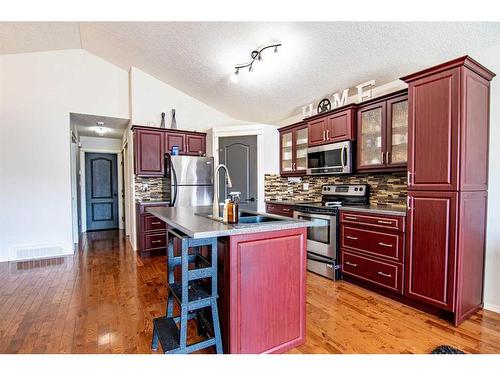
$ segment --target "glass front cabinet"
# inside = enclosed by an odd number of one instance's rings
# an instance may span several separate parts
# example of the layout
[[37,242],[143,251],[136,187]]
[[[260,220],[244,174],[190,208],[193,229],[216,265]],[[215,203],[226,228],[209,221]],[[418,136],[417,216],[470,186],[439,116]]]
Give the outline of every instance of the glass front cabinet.
[[307,124],[302,122],[279,129],[280,135],[280,175],[290,175],[294,176],[301,175],[305,175],[307,170],[307,157],[308,135],[308,131]]
[[357,136],[357,171],[370,170],[405,169],[407,164],[408,136],[408,100],[407,93],[404,92],[379,101],[363,104],[358,107]]

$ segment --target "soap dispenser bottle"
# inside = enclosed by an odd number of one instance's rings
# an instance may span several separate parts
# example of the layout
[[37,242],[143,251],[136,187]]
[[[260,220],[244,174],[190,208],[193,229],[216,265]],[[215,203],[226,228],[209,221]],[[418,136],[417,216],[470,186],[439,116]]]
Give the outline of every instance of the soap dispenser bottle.
[[228,223],[234,224],[238,223],[239,215],[239,207],[238,203],[239,197],[240,192],[231,192],[230,195],[230,201],[228,204],[228,211],[227,209],[228,216]]

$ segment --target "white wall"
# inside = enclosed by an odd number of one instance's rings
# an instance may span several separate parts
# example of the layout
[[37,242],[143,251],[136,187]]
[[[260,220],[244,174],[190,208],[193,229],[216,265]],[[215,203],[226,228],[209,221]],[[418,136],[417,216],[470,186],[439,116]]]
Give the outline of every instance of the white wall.
[[130,71],[131,99],[131,116],[132,124],[139,125],[144,125],[159,126],[161,119],[161,112],[165,112],[167,127],[170,125],[171,109],[176,109],[176,115],[177,125],[179,129],[205,131],[211,127],[229,124],[242,123],[222,113],[167,84],[147,74],[139,69],[132,67]]
[[96,114],[127,119],[129,115],[128,98],[128,73],[83,50],[66,50],[39,53],[30,53],[0,56],[0,98],[0,205],[3,213],[0,217],[0,260],[7,260],[10,247],[21,244],[41,245],[59,243],[66,254],[72,252],[72,230],[70,164],[70,143],[68,137],[70,123],[69,112]]
[[80,136],[81,149],[96,150],[103,150],[116,152],[120,152],[122,148],[122,139],[99,137]]

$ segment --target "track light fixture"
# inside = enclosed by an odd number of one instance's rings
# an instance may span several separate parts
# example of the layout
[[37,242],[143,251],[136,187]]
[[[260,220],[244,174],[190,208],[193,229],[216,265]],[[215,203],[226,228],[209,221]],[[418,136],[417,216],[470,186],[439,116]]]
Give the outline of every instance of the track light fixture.
[[240,69],[248,68],[248,71],[251,72],[253,71],[253,64],[257,61],[263,61],[262,52],[267,49],[274,48],[274,53],[278,53],[278,49],[282,44],[279,42],[272,42],[258,48],[258,49],[254,50],[250,53],[251,59],[249,62],[236,65],[235,68],[235,72],[232,78],[233,82],[237,82]]

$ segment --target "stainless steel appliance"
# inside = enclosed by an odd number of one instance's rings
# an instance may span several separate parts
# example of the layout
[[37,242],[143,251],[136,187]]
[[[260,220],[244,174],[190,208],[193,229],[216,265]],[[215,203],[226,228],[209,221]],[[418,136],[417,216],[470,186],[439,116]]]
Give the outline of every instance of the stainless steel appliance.
[[184,156],[165,154],[165,176],[170,186],[170,206],[197,206],[204,205],[208,206],[212,205],[213,199],[213,175],[214,161],[212,157]]
[[354,206],[367,205],[369,201],[369,186],[362,184],[351,185],[326,185],[322,187],[322,198],[321,202],[297,204],[294,209],[294,218],[311,221],[313,225],[307,229],[307,264],[308,270],[332,279],[338,279],[340,274],[339,249],[339,227],[338,208],[341,206]]
[[325,145],[312,147],[308,148],[307,154],[308,162],[307,174],[310,175],[341,174],[347,174],[352,173],[354,163],[353,158],[353,141],[346,141]]

